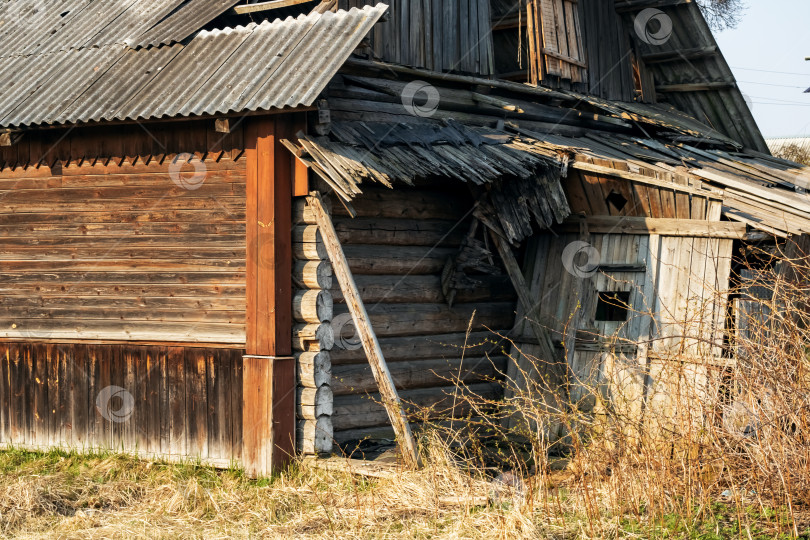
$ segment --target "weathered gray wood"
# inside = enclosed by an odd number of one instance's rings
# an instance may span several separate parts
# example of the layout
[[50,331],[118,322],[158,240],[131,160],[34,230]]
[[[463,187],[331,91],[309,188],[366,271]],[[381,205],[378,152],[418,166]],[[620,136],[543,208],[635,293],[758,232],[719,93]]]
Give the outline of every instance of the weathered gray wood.
[[327,416],[322,416],[315,419],[306,419],[297,421],[297,434],[298,448],[301,453],[305,455],[328,453],[332,451],[333,441],[333,428],[331,417]]
[[428,246],[403,246],[396,249],[381,245],[347,245],[344,251],[351,271],[355,274],[369,274],[418,275],[431,274],[441,271],[447,259],[457,252],[457,248],[432,248]]
[[[294,199],[293,206],[292,221],[295,226],[305,224],[316,224],[315,214],[308,205],[304,197]],[[326,210],[330,215],[332,212],[332,204],[331,199],[325,198],[324,203]]]
[[[520,301],[525,311],[526,317],[529,321],[538,321],[537,310],[541,299],[533,299],[524,277],[510,248],[504,239],[495,232],[490,229],[490,235],[506,268],[507,272],[518,295]],[[547,330],[538,324],[529,322],[531,327],[538,341],[542,356],[541,361],[554,362],[556,355],[554,351],[553,342]]]
[[397,434],[403,460],[408,467],[415,468],[419,467],[419,455],[406,416],[374,332],[354,281],[342,248],[331,220],[324,207],[319,193],[315,192],[307,200],[315,212],[318,225],[340,286],[350,310],[355,327],[360,335],[363,347],[367,355],[384,402],[387,414]]
[[[388,362],[408,361],[435,358],[439,356],[450,358],[459,358],[463,355],[473,357],[482,357],[497,347],[501,340],[493,332],[501,331],[505,335],[505,330],[493,328],[489,331],[472,332],[468,335],[464,332],[413,336],[380,338],[379,342]],[[330,353],[332,365],[360,363],[365,362],[365,352],[361,349],[341,349],[335,348]]]
[[[355,279],[362,298],[365,303],[375,303],[384,301],[388,303],[440,303],[447,302],[441,287],[441,277],[437,275],[415,276],[380,275],[356,275]],[[475,288],[458,290],[454,299],[457,303],[488,301],[492,302],[515,299],[516,295],[507,276],[495,276],[475,275],[474,280],[480,283]],[[339,304],[344,302],[338,287],[333,287],[332,292],[334,302]]]
[[[746,232],[746,227],[744,223],[666,218],[654,218],[619,216],[592,216],[585,219],[589,231],[594,234],[655,234],[663,236],[681,236],[701,238],[719,238],[742,239]],[[573,218],[559,227],[559,232],[571,232],[579,230],[580,220]]]
[[[368,312],[377,335],[381,336],[428,335],[433,332],[442,332],[447,333],[462,332],[472,324],[472,328],[477,331],[486,328],[506,328],[512,326],[514,319],[514,304],[510,302],[456,304],[452,308],[444,304],[390,304],[382,303],[371,306]],[[340,315],[349,312],[347,305],[341,304],[335,307],[335,321]]]
[[301,242],[293,242],[292,248],[293,256],[296,260],[325,260],[329,257],[323,244],[319,242],[315,243],[309,242],[305,243]]
[[[496,400],[502,396],[502,386],[497,383],[480,383],[461,388],[453,386],[402,391],[402,400],[414,418],[437,418],[462,417],[473,410],[472,403],[484,400]],[[386,425],[388,418],[379,393],[368,395],[346,395],[333,398],[336,412],[332,417],[334,431]]]
[[312,388],[302,387],[297,389],[297,414],[299,418],[306,419],[316,419],[321,416],[331,416],[333,413],[333,393],[329,386],[325,385],[317,388]]
[[298,324],[293,327],[293,349],[299,351],[305,351],[310,350],[310,342],[315,342],[319,345],[319,350],[330,350],[334,345],[335,341],[334,332],[331,324],[327,323],[312,323],[308,324]]
[[[483,381],[490,381],[500,377],[505,372],[507,359],[501,356],[491,357],[471,357],[460,359],[432,359],[393,363],[389,369],[398,390],[445,386],[460,381],[466,384]],[[334,370],[331,386],[335,395],[362,394],[376,391],[376,384],[369,366],[364,364],[337,365]]]
[[295,261],[293,268],[293,283],[300,288],[317,289],[329,290],[333,287],[332,268],[329,262],[325,261]]
[[331,292],[320,289],[311,289],[309,290],[301,290],[296,293],[293,299],[293,314],[296,321],[310,323],[328,322],[332,320],[333,312],[333,302]]
[[301,387],[317,388],[321,386],[330,384],[332,376],[332,371],[330,355],[328,351],[305,351],[295,355],[296,359],[298,383]]

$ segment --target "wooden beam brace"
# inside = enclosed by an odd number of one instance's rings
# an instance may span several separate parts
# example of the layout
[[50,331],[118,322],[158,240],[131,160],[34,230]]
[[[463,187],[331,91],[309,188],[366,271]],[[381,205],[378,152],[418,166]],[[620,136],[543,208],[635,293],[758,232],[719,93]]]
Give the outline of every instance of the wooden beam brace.
[[642,55],[642,60],[647,64],[668,63],[668,62],[692,60],[713,56],[718,53],[718,48],[714,46],[679,50],[656,53],[651,53]]
[[538,308],[540,304],[540,299],[532,299],[529,287],[521,270],[506,240],[502,237],[485,222],[488,227],[490,235],[496,247],[523,307],[529,325],[533,331],[541,349],[542,361],[551,363],[555,361],[556,355],[554,351],[553,342],[547,330],[539,324],[538,313]]
[[[686,185],[678,184],[673,181],[662,180],[657,178],[636,173],[624,171],[604,166],[594,164],[582,161],[575,161],[568,166],[573,169],[605,176],[619,178],[634,182],[671,190],[681,192],[689,193],[710,199],[723,200],[723,192],[718,190],[710,189],[700,189]],[[693,170],[691,174],[695,174]]]
[[[585,219],[589,232],[599,234],[655,234],[663,236],[680,236],[706,238],[742,239],[746,235],[747,228],[744,223],[680,219],[615,216],[593,216]],[[579,230],[580,218],[568,220],[558,228],[560,232],[574,232]]]
[[700,82],[677,84],[663,85],[654,87],[657,93],[683,93],[736,88],[736,83],[719,81],[721,82]]
[[381,394],[383,403],[396,434],[404,464],[408,467],[414,469],[419,467],[418,451],[403,407],[372,326],[331,219],[324,209],[323,202],[318,192],[312,192],[307,200],[313,211],[328,255],[345,301],[348,307]]
[[241,15],[265,11],[273,10],[305,3],[312,2],[315,0],[273,0],[271,1],[254,4],[235,6],[233,9],[235,13]]

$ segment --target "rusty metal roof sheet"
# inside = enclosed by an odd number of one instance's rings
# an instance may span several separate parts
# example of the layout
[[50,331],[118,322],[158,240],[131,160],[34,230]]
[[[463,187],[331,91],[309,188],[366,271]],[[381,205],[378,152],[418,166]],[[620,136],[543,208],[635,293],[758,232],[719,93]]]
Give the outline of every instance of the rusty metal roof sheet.
[[0,59],[0,126],[11,127],[113,120],[128,120],[265,110],[311,104],[387,8],[384,4],[346,11],[329,12],[198,33],[187,45],[177,44],[137,49],[115,44],[98,47]]
[[185,39],[237,3],[239,0],[151,0],[147,2],[136,0],[44,0],[8,0],[0,4],[0,57],[27,56],[44,53],[113,45],[127,45],[133,47],[174,43]]

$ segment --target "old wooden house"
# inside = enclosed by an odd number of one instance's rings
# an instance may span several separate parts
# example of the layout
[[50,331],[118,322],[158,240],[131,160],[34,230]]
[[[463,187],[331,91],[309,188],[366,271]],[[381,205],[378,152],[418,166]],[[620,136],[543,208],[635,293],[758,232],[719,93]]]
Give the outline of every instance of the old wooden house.
[[[190,0],[28,2],[9,0],[0,11],[0,443],[26,447],[111,448],[170,459],[197,458],[220,466],[238,462],[255,474],[265,474],[297,453],[329,453],[334,444],[403,429],[403,422],[467,414],[452,397],[458,380],[475,394],[497,400],[515,379],[522,354],[558,363],[580,378],[614,355],[640,366],[697,356],[729,361],[727,300],[736,250],[749,243],[771,243],[810,231],[809,170],[772,157],[697,5],[691,0],[391,0],[390,5],[350,2]],[[396,399],[431,412],[399,420],[389,411]]]

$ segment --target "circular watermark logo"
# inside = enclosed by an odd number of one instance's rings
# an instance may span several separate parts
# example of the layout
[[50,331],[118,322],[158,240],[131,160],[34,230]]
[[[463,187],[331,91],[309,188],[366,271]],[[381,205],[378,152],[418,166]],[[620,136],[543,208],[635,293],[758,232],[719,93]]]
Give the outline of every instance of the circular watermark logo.
[[754,104],[752,99],[747,93],[743,92],[741,92],[743,98],[750,112],[754,110]]
[[425,118],[430,117],[435,113],[438,108],[440,100],[440,96],[439,92],[435,87],[428,83],[423,81],[412,81],[405,86],[401,95],[401,100],[404,107],[409,114]]
[[124,388],[114,385],[110,385],[101,390],[98,395],[96,401],[96,407],[104,418],[110,422],[119,423],[123,423],[129,420],[133,413],[135,404],[135,400],[132,394]]
[[590,277],[596,273],[601,262],[601,255],[597,249],[589,243],[581,241],[573,241],[564,248],[562,255],[562,259],[563,265],[568,272],[574,276],[580,278]]
[[45,9],[45,0],[20,0],[15,2],[9,13],[10,20],[14,27],[22,29],[28,29],[40,24],[40,15]]
[[[275,267],[275,248],[274,235],[268,230],[260,229],[257,235],[252,238],[248,244],[248,249],[253,255],[259,268],[266,269],[271,269]],[[258,225],[262,227],[263,223]]]
[[331,322],[335,340],[335,347],[344,350],[357,350],[362,348],[362,342],[353,320],[349,312],[335,316]]
[[53,336],[51,331],[38,325],[11,323],[8,334],[9,337],[20,338],[28,340],[40,340],[49,339]]
[[[207,168],[204,162],[189,153],[181,153],[176,156],[170,164],[168,169],[170,177],[175,184],[184,189],[192,191],[200,188],[204,183],[207,176]],[[194,170],[193,175],[182,171],[183,165],[190,165]]]
[[638,13],[634,20],[634,28],[637,35],[642,41],[650,45],[660,46],[664,44],[670,39],[673,29],[673,23],[670,17],[658,8],[647,8]]

